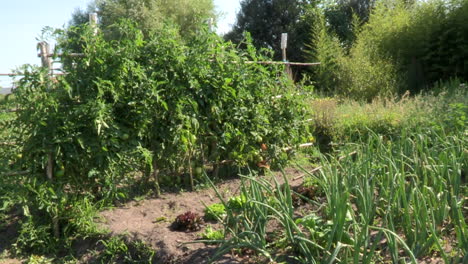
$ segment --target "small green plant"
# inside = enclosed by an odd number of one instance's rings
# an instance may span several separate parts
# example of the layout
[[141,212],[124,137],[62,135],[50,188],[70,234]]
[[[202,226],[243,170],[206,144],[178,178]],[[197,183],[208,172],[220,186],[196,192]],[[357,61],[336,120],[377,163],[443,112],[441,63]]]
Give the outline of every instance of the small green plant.
[[131,241],[126,237],[120,236],[116,236],[99,241],[104,246],[104,250],[97,257],[101,263],[152,263],[154,257],[155,251],[150,247],[144,243],[139,240]]
[[310,235],[310,239],[314,241],[320,242],[323,242],[319,244],[323,244],[325,242],[324,240],[327,236],[328,233],[331,232],[331,226],[324,221],[323,220],[323,219],[315,214],[310,214],[296,220],[295,223],[304,227],[309,231]]
[[246,196],[241,194],[242,195],[230,197],[227,203],[227,208],[228,208],[233,211],[241,211],[244,206],[246,205],[247,201],[247,200]]
[[159,216],[161,217],[156,217],[154,221],[153,219],[153,223],[159,223],[167,221],[167,218],[163,216]]
[[51,264],[53,263],[53,259],[50,259],[44,256],[35,255],[31,255],[27,261],[28,264]]
[[[57,247],[58,243],[57,239],[53,237],[52,232],[52,226],[42,220],[37,218],[30,215],[26,219],[21,225],[21,229],[14,245],[14,249],[16,254],[31,254],[31,253],[40,255],[47,254],[56,253],[58,248]],[[30,209],[24,208],[26,215]]]
[[221,230],[216,230],[211,227],[211,225],[208,225],[205,229],[203,233],[201,234],[201,238],[207,240],[220,241],[224,239],[224,230],[220,229]]
[[111,258],[118,255],[124,253],[125,255],[128,251],[128,247],[125,242],[121,237],[112,237],[109,239],[99,241],[105,246],[104,255],[111,257]]
[[205,208],[205,217],[204,215],[205,220],[210,221],[217,221],[221,220],[225,217],[226,213],[226,210],[224,204],[220,203],[217,203],[210,205]]

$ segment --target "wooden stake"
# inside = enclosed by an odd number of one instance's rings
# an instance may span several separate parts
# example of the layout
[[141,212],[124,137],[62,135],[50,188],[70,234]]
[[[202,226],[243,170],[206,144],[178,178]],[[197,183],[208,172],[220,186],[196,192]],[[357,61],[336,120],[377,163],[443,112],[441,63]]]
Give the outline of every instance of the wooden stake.
[[287,47],[288,33],[282,33],[281,38],[281,44],[282,54],[283,62],[286,62],[287,60],[287,56],[286,51]]
[[214,30],[213,31],[214,24],[214,20],[213,18],[209,18],[208,21],[209,32],[213,32]]
[[[214,179],[216,179],[219,175],[219,169],[220,163],[218,161],[218,157],[214,157],[216,158],[216,161],[213,162],[212,177]],[[214,140],[212,140],[211,143],[211,153],[214,153],[217,147],[217,142]]]
[[48,155],[48,160],[46,169],[46,173],[48,180],[52,182],[53,180],[53,155],[54,154],[50,153]]
[[152,165],[153,167],[152,175],[156,185],[155,187],[156,189],[156,196],[159,197],[160,197],[161,194],[159,182],[159,171],[157,161],[155,157],[153,157]]
[[[40,54],[42,65],[42,66],[46,68],[50,71],[50,70],[52,66],[52,61],[49,55],[50,53],[50,47],[48,43],[44,41],[38,43],[38,46],[40,50]],[[53,179],[53,153],[50,152],[48,155],[48,158],[46,170],[47,179],[50,181],[54,180]]]
[[[50,47],[48,43],[44,41],[37,44],[40,50],[40,55],[43,68],[44,67],[48,69],[49,73],[51,73],[52,65],[52,60],[50,54]],[[46,173],[47,179],[51,182],[52,182],[54,177],[53,168],[53,153],[49,151],[48,156],[47,165],[46,169]],[[55,237],[58,238],[60,237],[60,232],[58,220],[58,216],[54,215],[53,217],[52,215],[53,232]]]
[[[297,147],[301,148],[305,148],[310,147],[315,145],[315,143],[303,143],[305,144],[301,144]],[[284,150],[282,151],[289,151],[293,149],[293,147],[287,147],[282,149]]]
[[193,191],[194,189],[194,185],[193,170],[191,162],[191,151],[190,151],[188,160],[189,172],[190,189],[190,191]]
[[93,34],[96,35],[97,35],[98,32],[97,21],[98,20],[97,13],[90,13],[89,16],[89,23],[91,27],[93,30]]
[[45,67],[50,70],[52,67],[52,62],[50,52],[50,47],[48,43],[44,41],[38,43],[38,46],[40,50],[40,55],[43,68],[44,67]]
[[281,38],[281,45],[282,53],[283,63],[285,63],[285,72],[290,79],[292,79],[292,74],[290,64],[287,63],[287,49],[288,33],[282,33]]

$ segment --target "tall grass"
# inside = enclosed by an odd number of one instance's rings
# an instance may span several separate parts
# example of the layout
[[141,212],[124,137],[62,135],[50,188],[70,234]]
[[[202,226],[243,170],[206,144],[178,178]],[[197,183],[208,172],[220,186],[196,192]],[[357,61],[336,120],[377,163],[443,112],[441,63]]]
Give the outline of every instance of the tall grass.
[[[389,261],[396,263],[417,263],[419,259],[429,256],[448,263],[466,263],[468,246],[467,208],[468,190],[466,179],[468,164],[468,140],[463,129],[447,135],[444,130],[423,129],[401,134],[399,138],[391,141],[371,131],[363,141],[345,146],[343,152],[357,151],[357,155],[343,159],[321,156],[322,170],[317,174],[308,174],[308,181],[313,182],[323,191],[323,196],[309,201],[315,209],[298,214],[291,201],[292,191],[287,183],[281,186],[277,183],[272,185],[263,179],[246,177],[241,194],[245,199],[243,211],[229,214],[225,221],[226,240],[220,250],[224,253],[234,248],[251,248],[272,260],[281,260],[282,255],[293,255],[301,263],[371,263]],[[274,242],[264,240],[268,235],[268,228],[273,222],[283,231],[274,238]]]
[[312,99],[308,101],[312,118],[312,124],[320,144],[327,144],[331,141],[342,142],[358,141],[370,135],[370,131],[389,137],[398,137],[405,130],[412,130],[422,127],[430,127],[440,130],[456,130],[463,129],[468,123],[468,107],[466,103],[468,99],[466,85],[456,80],[449,82],[442,83],[432,92],[413,95],[407,94],[399,98],[376,98],[370,104],[347,99],[329,98]]

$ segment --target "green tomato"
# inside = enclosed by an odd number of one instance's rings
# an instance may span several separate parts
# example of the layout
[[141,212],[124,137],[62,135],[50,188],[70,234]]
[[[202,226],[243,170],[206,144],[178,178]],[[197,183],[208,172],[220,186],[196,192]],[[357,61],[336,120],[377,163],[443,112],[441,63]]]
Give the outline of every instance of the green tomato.
[[21,153],[19,154],[18,154],[15,156],[19,159],[21,159],[23,157]]
[[201,175],[203,171],[203,168],[201,167],[196,167],[194,171],[196,173],[194,174]]
[[258,143],[262,143],[263,141],[263,139],[259,134],[256,138],[256,142]]
[[190,137],[191,143],[195,143],[197,139],[195,135],[191,134]]
[[129,136],[129,135],[125,133],[120,137],[124,140],[128,140]]
[[261,155],[257,155],[255,158],[255,162],[259,163],[263,161],[264,160],[262,156]]

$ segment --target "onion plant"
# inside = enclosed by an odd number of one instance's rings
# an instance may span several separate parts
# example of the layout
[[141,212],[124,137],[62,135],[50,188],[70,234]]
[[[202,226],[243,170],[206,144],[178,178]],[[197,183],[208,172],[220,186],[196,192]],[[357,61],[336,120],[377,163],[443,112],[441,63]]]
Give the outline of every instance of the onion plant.
[[[468,140],[463,132],[446,134],[442,130],[430,129],[422,129],[415,131],[405,132],[391,140],[374,133],[361,142],[347,145],[340,150],[345,153],[357,150],[357,155],[340,158],[321,155],[322,168],[319,173],[307,173],[307,181],[316,184],[323,194],[321,207],[301,215],[294,207],[291,198],[293,192],[289,186],[287,176],[283,173],[285,184],[281,185],[275,180],[271,182],[253,175],[243,177],[241,195],[246,201],[241,211],[233,211],[227,206],[227,216],[225,220],[225,237],[218,255],[222,255],[232,249],[250,248],[271,260],[279,260],[286,254],[304,263],[370,263],[390,261],[394,263],[417,263],[420,258],[431,256],[449,263],[466,263],[468,244],[467,211],[466,204],[468,191],[466,180]],[[267,240],[272,222],[279,228],[273,242]]]

